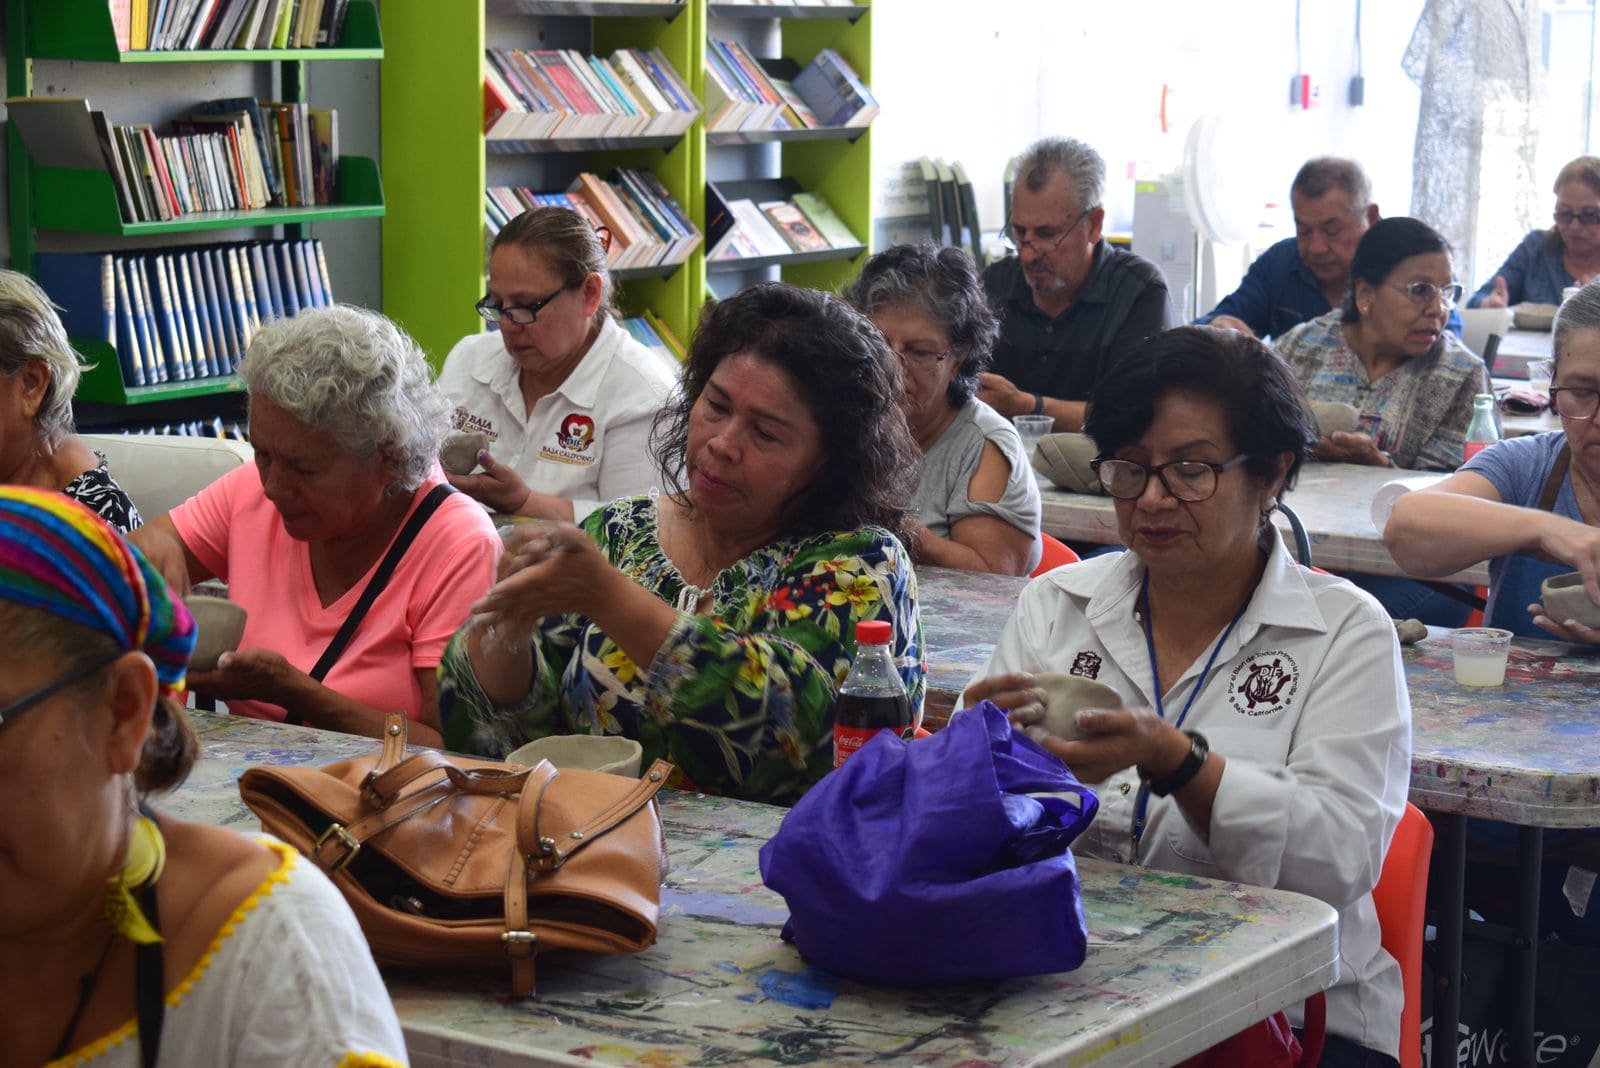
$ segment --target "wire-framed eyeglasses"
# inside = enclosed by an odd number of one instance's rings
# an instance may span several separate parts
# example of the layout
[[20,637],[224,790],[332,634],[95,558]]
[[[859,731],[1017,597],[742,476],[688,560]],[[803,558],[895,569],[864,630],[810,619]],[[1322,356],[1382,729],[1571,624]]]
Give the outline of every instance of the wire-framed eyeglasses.
[[1150,466],[1133,461],[1116,459],[1094,459],[1091,464],[1102,486],[1112,497],[1123,500],[1134,500],[1144,493],[1151,475],[1155,475],[1170,495],[1178,500],[1191,503],[1207,500],[1215,494],[1221,474],[1243,464],[1249,455],[1241,453],[1222,463],[1191,460],[1181,460]]
[[120,651],[114,654],[89,662],[67,672],[44,686],[18,698],[0,708],[0,726],[6,725],[30,709],[37,706],[64,689],[97,673],[123,655]]
[[504,306],[497,304],[491,296],[485,296],[474,306],[481,317],[491,323],[498,323],[502,318],[516,325],[524,326],[533,324],[536,320],[539,312],[571,286],[565,286],[532,304],[517,306]]
[[1019,251],[1024,248],[1030,248],[1037,254],[1044,255],[1054,251],[1087,217],[1095,209],[1091,207],[1082,211],[1068,227],[1058,231],[1052,228],[1042,228],[1035,230],[1031,237],[1024,232],[1020,234],[1015,224],[1009,224],[1001,236],[1005,244],[1014,251]]
[[1456,306],[1463,293],[1463,286],[1457,282],[1441,287],[1427,281],[1414,281],[1410,283],[1387,283],[1394,289],[1407,295],[1412,303],[1421,308],[1429,307],[1435,298],[1439,299],[1444,310],[1448,311]]

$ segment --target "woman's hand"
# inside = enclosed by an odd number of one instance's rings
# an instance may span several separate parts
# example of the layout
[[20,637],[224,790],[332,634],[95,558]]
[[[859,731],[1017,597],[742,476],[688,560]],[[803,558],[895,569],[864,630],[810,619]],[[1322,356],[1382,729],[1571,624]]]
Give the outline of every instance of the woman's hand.
[[1043,715],[1043,694],[1035,687],[1033,674],[1025,672],[989,677],[970,684],[962,695],[962,707],[969,708],[986,699],[1012,715],[1012,720],[1023,727],[1035,722]]
[[1159,717],[1152,709],[1137,706],[1118,709],[1083,709],[1078,714],[1079,738],[1070,742],[1048,735],[1037,739],[1044,748],[1062,760],[1083,783],[1099,783],[1128,767],[1138,767],[1143,775],[1158,777],[1170,773],[1182,762],[1190,747],[1188,737]]
[[593,541],[582,530],[574,525],[541,521],[517,525],[506,535],[506,549],[499,562],[496,583],[484,597],[471,607],[471,621],[513,633],[527,633],[545,616],[572,613],[594,616],[607,584],[617,579],[629,581],[610,564]]
[[1550,616],[1541,602],[1535,602],[1527,607],[1534,624],[1558,639],[1571,643],[1600,645],[1600,630],[1586,627],[1574,620],[1557,621]]
[[1509,305],[1509,291],[1505,280],[1502,276],[1496,275],[1493,280],[1493,287],[1490,293],[1485,296],[1477,307],[1483,308],[1503,308]]
[[1391,466],[1390,456],[1378,448],[1373,436],[1360,432],[1337,432],[1320,439],[1315,454],[1316,458],[1328,462],[1337,462],[1384,467]]
[[1537,534],[1537,546],[1543,553],[1570,566],[1581,574],[1590,599],[1600,605],[1600,529],[1581,522],[1551,513],[1543,513],[1538,521]]
[[483,469],[483,473],[462,475],[446,474],[451,485],[499,513],[518,514],[530,494],[529,488],[511,466],[498,463],[486,449],[478,453],[478,461]]
[[217,669],[207,672],[192,672],[186,677],[189,688],[200,695],[222,700],[257,700],[283,705],[289,705],[295,682],[310,678],[292,666],[280,653],[260,647],[253,647],[225,653],[219,658]]

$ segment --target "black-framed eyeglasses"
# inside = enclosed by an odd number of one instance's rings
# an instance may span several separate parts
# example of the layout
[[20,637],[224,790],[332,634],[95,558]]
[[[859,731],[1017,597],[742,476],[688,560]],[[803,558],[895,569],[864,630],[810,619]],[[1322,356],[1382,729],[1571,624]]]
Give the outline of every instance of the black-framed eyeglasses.
[[1084,209],[1069,226],[1059,232],[1046,228],[1036,231],[1033,236],[1019,235],[1015,224],[1009,224],[1003,233],[1002,238],[1005,244],[1014,251],[1019,251],[1024,248],[1030,248],[1037,253],[1043,255],[1054,251],[1087,217],[1095,208]]
[[1600,226],[1600,210],[1590,208],[1576,212],[1565,209],[1554,210],[1552,217],[1557,226],[1568,226],[1576,222],[1584,227],[1593,227]]
[[120,651],[115,654],[84,664],[64,674],[41,688],[16,699],[0,708],[0,726],[4,726],[31,708],[35,707],[62,690],[98,672],[123,655]]
[[497,323],[503,318],[514,324],[524,326],[533,324],[536,320],[539,312],[560,295],[568,290],[572,286],[564,286],[549,295],[528,305],[516,306],[502,306],[494,302],[490,296],[485,296],[474,306],[480,316],[490,323]]
[[1588,420],[1594,418],[1600,407],[1600,389],[1585,387],[1553,387],[1549,389],[1552,407],[1560,417],[1577,420]]
[[1456,305],[1464,291],[1462,284],[1454,283],[1441,287],[1425,281],[1415,281],[1407,284],[1397,283],[1387,283],[1392,288],[1405,294],[1413,304],[1421,308],[1429,307],[1435,298],[1439,299],[1444,310],[1448,311]]
[[1144,491],[1152,474],[1156,476],[1171,496],[1181,501],[1192,503],[1207,500],[1215,494],[1221,474],[1238,466],[1248,459],[1248,454],[1240,453],[1224,463],[1189,460],[1180,460],[1152,466],[1147,466],[1134,461],[1114,459],[1096,459],[1090,462],[1106,492],[1117,499],[1130,500],[1138,498]]

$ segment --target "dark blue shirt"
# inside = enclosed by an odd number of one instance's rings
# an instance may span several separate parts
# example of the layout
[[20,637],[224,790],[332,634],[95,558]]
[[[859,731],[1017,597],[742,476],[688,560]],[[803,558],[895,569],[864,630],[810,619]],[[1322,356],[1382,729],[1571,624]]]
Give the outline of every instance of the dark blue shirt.
[[[1495,273],[1505,280],[1508,294],[1507,305],[1528,302],[1560,305],[1563,289],[1578,283],[1565,269],[1561,244],[1552,241],[1548,230],[1538,230],[1528,234]],[[1494,280],[1492,276],[1468,301],[1468,307],[1478,307],[1493,290]]]

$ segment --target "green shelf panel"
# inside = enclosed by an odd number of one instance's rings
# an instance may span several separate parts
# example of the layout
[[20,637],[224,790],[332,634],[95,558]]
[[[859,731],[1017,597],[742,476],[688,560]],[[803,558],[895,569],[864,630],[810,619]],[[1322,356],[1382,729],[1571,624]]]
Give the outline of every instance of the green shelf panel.
[[599,0],[484,0],[487,11],[493,14],[574,17],[638,17],[651,16],[673,20],[689,6],[684,0],[673,2],[626,2]]
[[29,5],[28,50],[32,58],[120,63],[191,63],[283,61],[380,60],[385,56],[377,10],[368,0],[351,0],[340,42],[336,47],[245,50],[145,51],[121,51],[117,48],[107,0],[35,0]]
[[132,237],[307,223],[339,219],[374,218],[385,214],[383,188],[374,159],[346,156],[339,160],[338,192],[341,203],[320,206],[272,208],[244,211],[197,213],[162,222],[124,222],[119,212],[113,178],[108,172],[32,167],[35,201],[34,224],[38,229]]
[[713,17],[744,19],[829,20],[842,20],[855,21],[867,14],[868,8],[865,4],[847,5],[823,5],[799,3],[769,4],[727,3],[710,3],[707,12]]
[[123,382],[118,357],[113,346],[104,341],[76,337],[71,339],[73,346],[90,365],[84,368],[75,396],[77,400],[117,405],[138,405],[196,397],[242,393],[246,390],[242,379],[233,374],[140,386],[128,386]]

